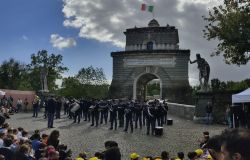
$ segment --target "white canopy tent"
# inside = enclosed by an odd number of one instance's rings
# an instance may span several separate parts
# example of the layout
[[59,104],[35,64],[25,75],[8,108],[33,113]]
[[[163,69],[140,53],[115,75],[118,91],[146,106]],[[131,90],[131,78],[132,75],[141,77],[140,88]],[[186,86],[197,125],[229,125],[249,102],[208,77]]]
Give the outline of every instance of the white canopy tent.
[[0,90],[0,95],[3,95],[1,96],[5,95],[5,92]]
[[[247,89],[237,94],[232,95],[232,104],[239,103],[243,104],[243,108],[244,107],[244,103],[250,103],[250,88]],[[235,128],[235,116],[233,113],[233,128]],[[237,107],[241,106],[240,104],[239,106],[235,106]]]
[[232,95],[232,103],[245,103],[250,102],[250,88],[247,89],[237,94]]

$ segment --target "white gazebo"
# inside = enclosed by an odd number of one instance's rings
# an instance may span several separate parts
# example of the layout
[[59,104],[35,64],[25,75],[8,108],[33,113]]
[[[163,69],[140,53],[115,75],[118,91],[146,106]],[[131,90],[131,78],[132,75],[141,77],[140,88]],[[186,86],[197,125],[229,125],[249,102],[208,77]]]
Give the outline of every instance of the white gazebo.
[[[247,89],[239,93],[235,94],[232,95],[232,102],[233,106],[238,107],[241,105],[234,105],[237,104],[243,104],[243,108],[244,107],[244,103],[250,103],[250,88]],[[234,121],[235,118],[233,113],[233,126],[235,129],[235,119]]]
[[233,105],[235,103],[249,103],[250,101],[250,88],[247,89],[237,94],[232,95],[232,101]]
[[0,90],[0,95],[2,96],[6,94],[5,92]]

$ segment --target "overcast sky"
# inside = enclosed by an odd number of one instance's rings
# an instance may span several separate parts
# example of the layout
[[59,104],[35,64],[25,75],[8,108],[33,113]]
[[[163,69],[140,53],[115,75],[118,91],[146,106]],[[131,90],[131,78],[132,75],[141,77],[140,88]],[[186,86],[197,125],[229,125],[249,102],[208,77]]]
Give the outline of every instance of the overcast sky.
[[[202,30],[204,29],[205,23],[201,17],[208,14],[208,9],[224,1],[214,0],[1,0],[0,7],[0,17],[1,21],[0,30],[0,60],[1,62],[12,57],[22,62],[26,63],[30,63],[30,55],[42,49],[46,49],[49,53],[62,54],[64,58],[63,62],[69,69],[65,76],[73,75],[77,73],[80,68],[92,65],[95,67],[103,67],[108,79],[112,80],[112,59],[109,52],[124,50],[125,42],[125,37],[123,33],[127,28],[140,27],[145,27],[152,18],[152,14],[148,12],[144,12],[140,10],[141,3],[145,3],[154,6],[155,20],[156,18],[162,27],[168,25],[175,26],[179,30],[180,48],[191,50],[191,59],[194,59],[196,53],[200,53],[208,62],[211,68],[211,78],[219,78],[220,80],[227,81],[231,80],[236,81],[243,80],[250,77],[250,73],[249,64],[245,66],[226,65],[221,57],[210,57],[210,54],[216,46],[216,41],[209,42],[203,38]],[[189,78],[192,85],[198,83],[198,73],[197,64],[189,65]]]

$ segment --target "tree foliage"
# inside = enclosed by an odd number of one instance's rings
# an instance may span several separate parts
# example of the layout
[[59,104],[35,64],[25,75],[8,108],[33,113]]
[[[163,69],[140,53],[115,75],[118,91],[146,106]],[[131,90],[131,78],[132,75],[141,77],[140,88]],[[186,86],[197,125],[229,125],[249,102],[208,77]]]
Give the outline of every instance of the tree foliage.
[[107,82],[106,77],[102,68],[94,68],[93,66],[89,66],[89,67],[80,69],[77,75],[76,76],[76,77],[82,85],[83,84],[87,84],[91,85],[89,84],[95,85],[106,84]]
[[73,97],[80,98],[82,97],[86,99],[103,99],[107,98],[108,94],[109,86],[106,81],[106,77],[104,72],[102,68],[95,68],[91,66],[89,67],[80,69],[77,75],[73,77],[68,77],[63,79],[62,88],[61,90],[60,88],[60,93],[62,96],[69,97]]
[[19,88],[20,85],[25,75],[25,65],[17,61],[12,58],[11,59],[3,62],[0,67],[0,88],[11,89],[15,89]]
[[151,83],[147,85],[147,95],[149,96],[160,95],[160,84],[158,83]]
[[218,79],[212,79],[211,81],[211,85],[212,91],[238,91],[248,89],[246,88],[250,87],[250,79],[246,79],[242,81],[238,82],[229,81],[225,82],[221,81]]
[[36,54],[32,54],[31,57],[31,63],[28,65],[30,73],[33,76],[30,76],[30,80],[32,88],[35,90],[40,90],[41,88],[40,74],[41,70],[43,67],[47,68],[48,74],[47,80],[48,82],[48,86],[49,90],[55,90],[57,87],[55,81],[56,83],[56,79],[60,79],[63,72],[68,70],[68,68],[63,66],[62,61],[62,55],[58,54],[60,55],[50,54],[50,56],[46,50],[41,50]]
[[203,17],[206,22],[208,23],[203,31],[204,33],[204,37],[208,40],[215,39],[219,40],[216,50],[212,55],[218,55],[222,53],[227,64],[235,64],[239,65],[246,64],[250,59],[250,5],[250,1],[248,0],[240,2],[233,0],[225,0],[223,5],[218,5],[220,6],[215,7],[209,11],[209,17]]

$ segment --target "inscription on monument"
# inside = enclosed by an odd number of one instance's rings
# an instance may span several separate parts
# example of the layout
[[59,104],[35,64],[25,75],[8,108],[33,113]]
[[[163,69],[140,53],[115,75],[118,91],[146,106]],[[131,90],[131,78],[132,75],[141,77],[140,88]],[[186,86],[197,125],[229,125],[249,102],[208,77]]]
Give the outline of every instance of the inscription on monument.
[[154,58],[150,57],[152,58],[135,59],[137,58],[124,58],[124,66],[127,67],[145,66],[162,66],[171,67],[175,67],[176,61],[175,63],[176,58],[175,57],[165,58]]

